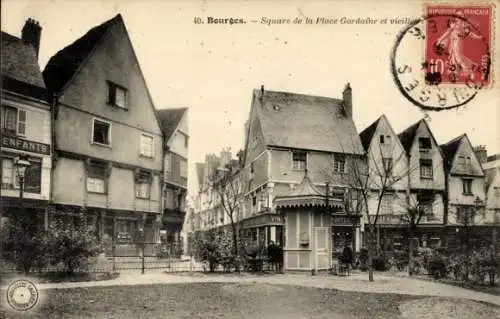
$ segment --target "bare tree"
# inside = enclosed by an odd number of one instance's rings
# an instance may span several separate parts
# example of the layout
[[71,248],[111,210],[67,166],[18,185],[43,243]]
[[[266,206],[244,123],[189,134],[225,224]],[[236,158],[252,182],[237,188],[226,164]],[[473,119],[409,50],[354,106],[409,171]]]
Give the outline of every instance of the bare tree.
[[239,239],[240,231],[239,231],[241,215],[241,207],[244,196],[244,191],[241,171],[238,168],[228,165],[214,173],[210,178],[212,190],[213,190],[215,207],[214,208],[222,213],[221,224],[224,224],[225,216],[229,219],[229,224],[231,231],[233,245],[233,254],[232,262],[236,269],[240,272],[239,247],[240,240]]
[[418,229],[418,226],[426,214],[425,209],[415,200],[408,193],[407,198],[407,207],[405,207],[404,213],[401,217],[402,222],[407,225],[408,237],[408,274],[411,276],[413,273],[413,260],[415,240],[415,235]]
[[[395,152],[395,142],[392,146],[385,148],[378,144],[378,147],[366,153],[365,156],[353,155],[349,156],[347,151],[342,156],[346,155],[344,164],[346,169],[339,169],[334,157],[334,163],[327,168],[326,175],[328,179],[335,180],[340,176],[341,182],[343,186],[348,188],[350,196],[347,199],[347,209],[355,207],[360,210],[364,219],[365,229],[368,239],[368,262],[369,280],[373,282],[373,269],[374,251],[378,249],[377,244],[376,232],[379,220],[383,200],[386,195],[393,192],[395,184],[411,174],[411,171],[405,151]],[[353,139],[350,145],[355,145]],[[394,170],[395,166],[399,169]]]

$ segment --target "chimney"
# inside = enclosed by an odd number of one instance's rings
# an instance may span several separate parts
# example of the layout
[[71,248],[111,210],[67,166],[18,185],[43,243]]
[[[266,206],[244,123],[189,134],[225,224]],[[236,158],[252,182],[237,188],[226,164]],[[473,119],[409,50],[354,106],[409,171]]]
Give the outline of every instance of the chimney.
[[38,22],[30,18],[28,18],[22,30],[22,36],[21,38],[23,43],[26,44],[32,45],[34,48],[37,56],[38,58],[39,52],[41,35],[41,31],[42,29]]
[[351,87],[349,83],[347,83],[342,94],[343,103],[344,110],[347,116],[352,117],[352,91]]
[[485,146],[483,145],[479,145],[475,147],[474,146],[474,151],[477,158],[481,164],[483,164],[487,162],[487,151]]

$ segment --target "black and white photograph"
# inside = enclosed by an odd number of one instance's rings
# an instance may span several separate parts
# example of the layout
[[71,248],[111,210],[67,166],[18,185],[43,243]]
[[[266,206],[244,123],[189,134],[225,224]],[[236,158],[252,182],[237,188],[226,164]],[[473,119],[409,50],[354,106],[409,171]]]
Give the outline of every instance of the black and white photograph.
[[0,318],[260,318],[264,319],[355,318],[451,318],[500,319],[500,1],[384,0],[185,0],[1,0],[1,79]]

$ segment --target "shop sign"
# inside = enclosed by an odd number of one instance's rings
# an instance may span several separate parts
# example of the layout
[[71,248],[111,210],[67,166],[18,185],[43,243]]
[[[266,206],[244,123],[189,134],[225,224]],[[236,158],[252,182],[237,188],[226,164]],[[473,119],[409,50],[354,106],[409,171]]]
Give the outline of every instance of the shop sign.
[[2,136],[2,147],[11,148],[28,152],[50,155],[50,145],[42,143],[26,140],[15,137],[7,136]]
[[[352,225],[353,223],[352,217],[353,219],[353,217],[345,215],[340,215],[342,216],[333,216],[331,217],[331,221],[332,225]],[[360,223],[359,216],[356,221],[356,225],[359,226]]]
[[284,221],[282,216],[278,215],[272,215],[266,214],[268,215],[262,215],[254,218],[248,219],[244,221],[244,225],[247,227],[258,226],[263,226],[267,225],[280,224],[280,225],[284,224]]

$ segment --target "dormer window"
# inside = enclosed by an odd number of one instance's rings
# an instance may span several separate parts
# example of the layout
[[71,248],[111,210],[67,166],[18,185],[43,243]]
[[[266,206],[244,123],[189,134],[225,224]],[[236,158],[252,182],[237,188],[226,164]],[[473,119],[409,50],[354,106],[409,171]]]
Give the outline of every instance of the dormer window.
[[108,104],[109,104],[122,108],[126,109],[127,107],[126,103],[127,97],[127,90],[124,88],[114,83],[110,82],[108,82]]
[[307,153],[302,151],[294,151],[292,154],[292,169],[295,170],[305,170],[307,167]]
[[419,149],[422,150],[426,150],[431,149],[431,139],[427,137],[420,137],[419,140]]

